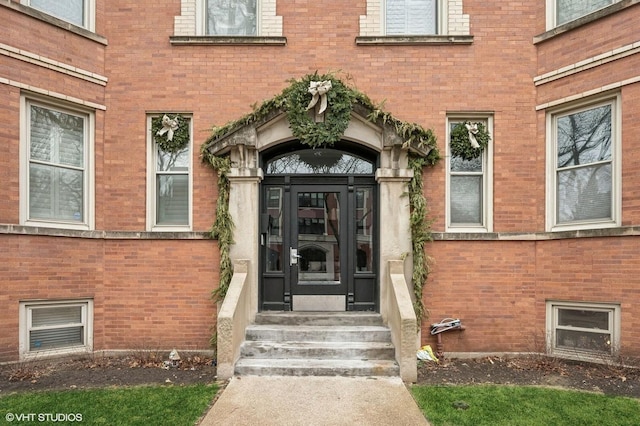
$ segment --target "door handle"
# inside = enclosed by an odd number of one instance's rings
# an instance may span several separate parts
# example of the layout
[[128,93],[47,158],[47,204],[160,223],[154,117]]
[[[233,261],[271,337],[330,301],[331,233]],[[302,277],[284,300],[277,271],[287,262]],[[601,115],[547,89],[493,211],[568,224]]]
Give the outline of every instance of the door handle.
[[290,247],[290,266],[297,265],[298,263],[298,259],[302,258],[302,256],[298,254],[298,250],[299,249]]

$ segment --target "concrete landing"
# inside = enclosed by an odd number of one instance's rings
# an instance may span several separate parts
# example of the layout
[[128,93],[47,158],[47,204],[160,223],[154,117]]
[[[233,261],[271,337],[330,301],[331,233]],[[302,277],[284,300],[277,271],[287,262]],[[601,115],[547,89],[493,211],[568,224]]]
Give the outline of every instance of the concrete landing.
[[322,377],[264,376],[235,376],[230,381],[218,399],[202,421],[200,426],[225,425],[259,425],[263,426],[272,425],[284,426],[289,425],[321,426],[338,425],[377,425],[410,426],[429,425],[402,381],[397,377]]

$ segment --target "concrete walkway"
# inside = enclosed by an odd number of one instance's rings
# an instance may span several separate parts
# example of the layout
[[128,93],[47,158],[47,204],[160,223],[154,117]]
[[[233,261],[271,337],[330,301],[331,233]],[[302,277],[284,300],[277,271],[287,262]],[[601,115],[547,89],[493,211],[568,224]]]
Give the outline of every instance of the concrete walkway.
[[291,425],[319,426],[340,425],[371,425],[416,426],[429,424],[424,417],[401,379],[397,377],[327,377],[307,376],[303,377],[273,376],[238,376],[232,378],[218,399],[202,421],[199,426],[226,425],[276,425],[280,426]]

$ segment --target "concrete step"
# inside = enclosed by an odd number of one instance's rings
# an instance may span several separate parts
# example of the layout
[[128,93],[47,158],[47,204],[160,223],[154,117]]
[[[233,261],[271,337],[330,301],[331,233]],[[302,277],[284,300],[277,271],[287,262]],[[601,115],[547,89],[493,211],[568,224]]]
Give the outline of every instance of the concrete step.
[[254,324],[247,327],[246,334],[246,340],[255,341],[296,342],[390,342],[391,337],[389,328],[382,326],[297,326],[287,325],[283,326]]
[[394,346],[389,342],[282,342],[260,341],[245,341],[241,348],[241,357],[245,358],[294,359],[339,359],[374,360],[393,360],[395,352]]
[[274,375],[301,376],[399,376],[399,366],[395,361],[387,360],[348,360],[340,359],[336,360],[320,359],[262,359],[240,358],[236,364],[235,371],[237,375],[261,375],[265,376]]
[[383,323],[380,314],[367,312],[264,312],[257,314],[255,323],[246,328],[246,340],[242,343],[240,358],[235,365],[235,373],[243,375],[336,376],[399,376],[399,367],[395,360],[395,350],[391,340],[391,332]]
[[379,326],[383,325],[381,314],[370,312],[261,312],[256,315],[255,324],[268,325],[299,325],[322,326],[338,326],[342,325],[355,326]]

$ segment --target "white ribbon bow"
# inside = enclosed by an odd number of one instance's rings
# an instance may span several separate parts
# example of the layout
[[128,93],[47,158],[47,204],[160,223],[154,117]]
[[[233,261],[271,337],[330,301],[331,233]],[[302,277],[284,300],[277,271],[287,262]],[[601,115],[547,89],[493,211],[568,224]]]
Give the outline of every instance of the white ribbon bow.
[[478,148],[480,147],[475,136],[478,132],[478,123],[465,123],[465,127],[467,128],[468,132],[469,139],[472,147],[474,148]]
[[176,118],[171,119],[165,114],[162,119],[162,128],[157,133],[157,135],[161,136],[167,133],[167,140],[172,141],[175,132],[179,126],[178,122]]
[[319,109],[317,113],[319,115],[325,111],[327,107],[327,98],[326,93],[332,88],[332,84],[330,80],[324,81],[311,81],[309,87],[308,92],[312,94],[313,96],[308,106],[307,105],[307,110],[312,109],[317,103],[320,99],[320,105]]

